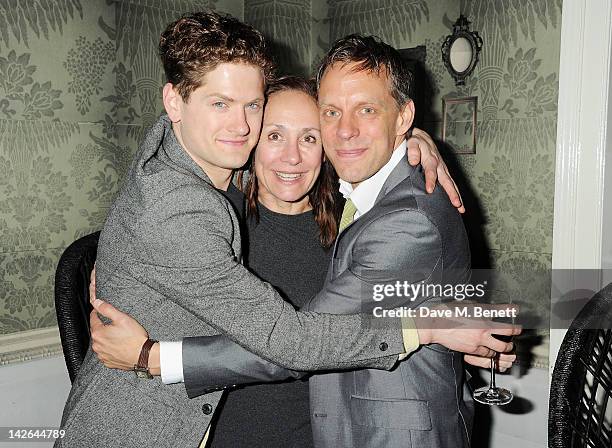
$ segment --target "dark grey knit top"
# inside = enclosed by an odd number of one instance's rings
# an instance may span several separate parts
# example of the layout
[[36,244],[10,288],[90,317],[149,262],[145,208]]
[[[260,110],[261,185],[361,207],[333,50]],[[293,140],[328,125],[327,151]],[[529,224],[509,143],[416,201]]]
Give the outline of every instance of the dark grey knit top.
[[[248,241],[244,245],[247,266],[261,278],[270,283],[291,303],[298,308],[319,291],[323,285],[331,252],[322,249],[318,237],[318,228],[311,211],[297,215],[283,215],[271,211],[259,204],[259,224],[252,218],[247,219]],[[255,385],[231,391],[227,396],[214,427],[211,448],[294,448],[313,447],[309,415],[308,380]],[[237,198],[229,191],[228,197],[234,202]]]

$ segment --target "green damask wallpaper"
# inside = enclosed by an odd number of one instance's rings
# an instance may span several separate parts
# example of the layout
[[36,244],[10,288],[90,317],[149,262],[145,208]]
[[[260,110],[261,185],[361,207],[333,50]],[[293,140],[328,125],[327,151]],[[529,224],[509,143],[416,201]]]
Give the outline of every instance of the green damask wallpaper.
[[264,33],[271,43],[279,68],[279,74],[299,74],[305,76],[310,75],[310,56],[312,17],[310,0],[245,0],[244,20]]
[[145,127],[161,112],[160,91],[163,79],[156,51],[158,36],[167,23],[184,12],[209,8],[220,10],[243,18],[243,0],[2,0],[0,7],[0,335],[54,326],[56,322],[53,304],[53,278],[57,262],[63,250],[76,238],[100,229]]

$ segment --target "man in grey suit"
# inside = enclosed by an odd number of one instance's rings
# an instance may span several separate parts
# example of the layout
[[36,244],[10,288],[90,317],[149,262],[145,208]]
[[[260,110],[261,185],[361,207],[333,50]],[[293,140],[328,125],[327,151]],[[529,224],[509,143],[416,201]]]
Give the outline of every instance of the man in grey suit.
[[[398,282],[412,284],[463,284],[469,280],[470,262],[468,241],[460,215],[439,190],[430,195],[426,194],[424,178],[418,167],[410,167],[405,163],[404,136],[411,126],[415,108],[410,98],[411,76],[397,51],[375,38],[354,35],[338,40],[325,57],[318,70],[319,98],[323,141],[326,154],[341,178],[341,191],[347,200],[345,207],[346,223],[337,240],[327,279],[334,294],[333,300],[318,295],[309,303],[308,310],[346,314],[365,309],[430,306],[440,301],[439,297],[423,294],[415,296],[400,295],[395,291],[378,302],[375,291]],[[310,379],[311,417],[315,442],[318,447],[420,447],[435,448],[468,447],[473,413],[473,403],[465,382],[462,355],[439,345],[423,345],[392,371],[363,370],[316,375]]]
[[[100,238],[97,266],[98,294],[147,325],[154,339],[175,339],[187,336],[224,334],[260,356],[296,370],[368,367],[390,369],[416,342],[415,334],[402,330],[399,318],[374,328],[375,318],[361,315],[340,316],[292,310],[270,286],[253,276],[240,263],[241,254],[239,225],[232,207],[218,190],[227,190],[233,170],[244,164],[259,135],[265,82],[272,74],[262,34],[235,19],[211,13],[197,13],[170,24],[162,36],[159,46],[168,82],[162,89],[166,114],[148,132],[119,195],[111,209]],[[139,375],[105,368],[89,350],[70,393],[61,423],[67,434],[55,446],[75,447],[104,446],[196,446],[212,416],[221,392],[210,393],[189,401],[180,386],[164,386],[157,379],[149,380],[148,358],[155,340],[147,339],[134,369]],[[488,350],[477,343],[485,338],[475,338],[474,350]]]
[[[356,218],[339,236],[324,289],[308,306],[311,311],[340,314],[370,311],[374,285],[392,284],[397,281],[455,284],[467,281],[469,274],[469,256],[466,237],[459,215],[440,191],[428,197],[421,171],[406,164],[404,136],[411,126],[414,110],[408,94],[410,80],[395,50],[372,39],[353,36],[339,42],[331,51],[320,72],[320,95],[323,137],[327,155],[343,180],[344,192],[348,199],[343,218],[345,225]],[[415,446],[450,447],[468,445],[471,420],[471,403],[466,393],[461,355],[440,345],[430,344],[411,356],[392,372],[369,370],[321,375],[311,378],[312,419],[317,446]],[[182,349],[184,377],[188,394],[194,397],[225,384],[275,380],[294,374],[255,356],[223,337],[184,339]],[[421,295],[412,302],[405,297],[390,297],[384,307],[415,306],[438,299]],[[420,328],[420,342],[427,345],[435,332]],[[509,346],[496,340],[489,345],[504,351]],[[458,340],[453,347],[471,351]]]

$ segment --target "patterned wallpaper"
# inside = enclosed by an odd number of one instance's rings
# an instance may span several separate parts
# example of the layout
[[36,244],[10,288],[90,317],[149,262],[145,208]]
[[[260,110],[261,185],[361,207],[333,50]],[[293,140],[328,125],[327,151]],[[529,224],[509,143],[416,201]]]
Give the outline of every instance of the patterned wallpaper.
[[243,0],[2,0],[0,7],[0,335],[56,325],[53,301],[53,281],[56,264],[63,250],[76,238],[100,229],[144,130],[162,109],[161,102],[162,70],[155,51],[158,37],[165,25],[185,11],[215,8],[242,18]]
[[279,67],[279,74],[299,74],[305,76],[309,75],[310,69],[310,45],[312,21],[311,6],[311,0],[245,0],[244,20],[263,32],[270,42]]

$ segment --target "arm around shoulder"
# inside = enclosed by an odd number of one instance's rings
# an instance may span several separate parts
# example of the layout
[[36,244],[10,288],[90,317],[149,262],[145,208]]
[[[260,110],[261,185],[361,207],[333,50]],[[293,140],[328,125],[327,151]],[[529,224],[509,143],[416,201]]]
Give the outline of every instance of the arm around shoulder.
[[188,396],[192,398],[216,390],[237,385],[278,381],[290,378],[301,378],[308,373],[290,370],[269,362],[245,349],[225,336],[224,335],[211,336],[183,338],[183,367],[185,386]]

